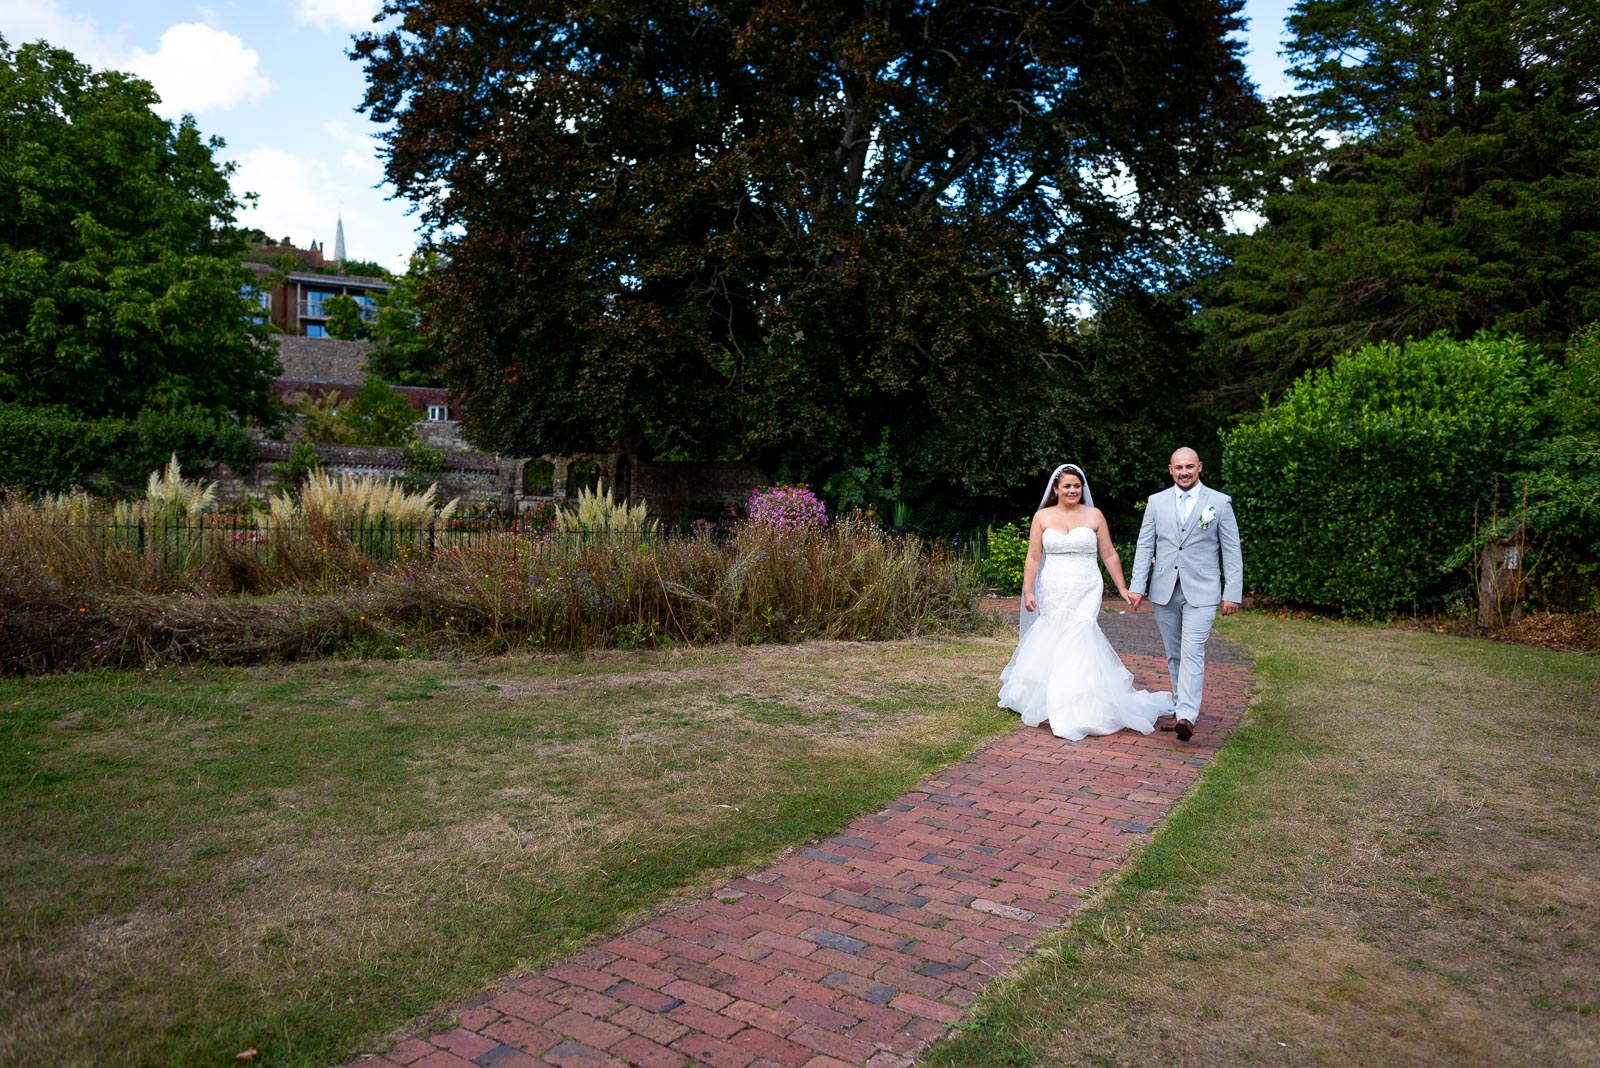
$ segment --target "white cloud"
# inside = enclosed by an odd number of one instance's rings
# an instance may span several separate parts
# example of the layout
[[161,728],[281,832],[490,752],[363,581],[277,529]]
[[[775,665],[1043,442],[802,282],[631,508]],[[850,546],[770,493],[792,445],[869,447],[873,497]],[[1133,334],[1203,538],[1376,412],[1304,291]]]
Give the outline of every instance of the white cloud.
[[262,99],[270,89],[270,82],[260,70],[260,55],[235,35],[196,23],[179,23],[166,30],[155,54],[135,49],[128,68],[152,82],[162,101],[156,110],[168,117],[230,108],[242,102],[252,102]]
[[325,192],[331,181],[329,170],[321,161],[271,147],[254,149],[241,155],[233,181],[234,189],[240,193],[253,192],[260,194],[255,205],[240,212],[239,225],[259,228],[275,239],[287,236],[304,248],[315,237],[331,243],[338,205],[328,205]]
[[46,40],[53,46],[71,51],[78,60],[99,69],[120,67],[126,63],[127,49],[119,36],[101,34],[92,17],[82,14],[69,15],[62,12],[55,0],[0,0],[0,33],[13,48],[38,40]]
[[295,16],[298,21],[315,25],[323,30],[340,29],[355,31],[372,28],[372,21],[381,7],[379,0],[298,0],[295,9]]
[[91,16],[64,13],[56,0],[0,0],[0,31],[12,46],[41,39],[72,52],[78,60],[97,69],[129,71],[151,82],[162,100],[156,110],[166,117],[225,109],[264,98],[271,84],[261,70],[260,55],[232,33],[195,23],[180,23],[167,28],[155,53],[127,45],[122,35],[102,33]]
[[325,123],[324,130],[331,145],[342,148],[339,158],[340,164],[349,176],[368,185],[374,185],[383,179],[383,167],[378,155],[378,145],[372,134],[359,129],[352,129],[345,119],[335,119]]
[[377,261],[393,271],[403,271],[417,242],[413,219],[406,216],[403,205],[387,200],[373,185],[374,179],[347,166],[344,160],[330,156],[328,160],[293,153],[276,148],[259,148],[239,155],[232,185],[237,192],[258,192],[257,206],[239,212],[238,225],[259,228],[274,240],[287,236],[299,247],[308,247],[313,240],[322,240],[327,254],[332,255],[336,222],[343,217],[349,257]]

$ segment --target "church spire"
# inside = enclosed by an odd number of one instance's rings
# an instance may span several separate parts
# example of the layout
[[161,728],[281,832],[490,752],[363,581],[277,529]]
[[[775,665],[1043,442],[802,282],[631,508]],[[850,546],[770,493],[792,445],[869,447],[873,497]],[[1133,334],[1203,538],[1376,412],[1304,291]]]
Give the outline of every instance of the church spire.
[[342,210],[337,222],[333,257],[342,274],[344,262],[346,258],[345,241],[342,220]]

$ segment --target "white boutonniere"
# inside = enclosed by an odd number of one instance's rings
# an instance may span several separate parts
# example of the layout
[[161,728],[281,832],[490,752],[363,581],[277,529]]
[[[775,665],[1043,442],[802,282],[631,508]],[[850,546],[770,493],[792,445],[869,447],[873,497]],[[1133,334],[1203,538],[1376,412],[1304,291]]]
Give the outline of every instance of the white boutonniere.
[[1198,526],[1202,529],[1207,529],[1210,525],[1217,517],[1217,511],[1214,506],[1208,505],[1202,511],[1198,520]]

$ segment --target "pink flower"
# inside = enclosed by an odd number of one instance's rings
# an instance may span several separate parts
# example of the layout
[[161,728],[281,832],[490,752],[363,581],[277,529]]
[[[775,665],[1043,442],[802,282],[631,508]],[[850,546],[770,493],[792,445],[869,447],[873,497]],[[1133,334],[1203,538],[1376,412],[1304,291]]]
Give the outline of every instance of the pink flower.
[[801,485],[776,485],[770,487],[758,488],[752,492],[747,508],[749,520],[752,524],[771,527],[788,531],[810,526],[825,527],[828,522],[825,506],[808,487]]

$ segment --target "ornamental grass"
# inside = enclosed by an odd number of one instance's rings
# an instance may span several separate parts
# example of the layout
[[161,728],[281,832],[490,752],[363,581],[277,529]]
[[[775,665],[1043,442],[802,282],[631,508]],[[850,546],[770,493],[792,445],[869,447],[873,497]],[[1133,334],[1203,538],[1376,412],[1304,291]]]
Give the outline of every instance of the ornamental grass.
[[265,520],[255,529],[184,527],[186,538],[205,552],[178,552],[148,533],[142,547],[108,527],[59,520],[71,502],[34,503],[12,499],[0,504],[0,672],[18,674],[92,667],[206,661],[236,664],[330,654],[381,657],[494,654],[515,650],[576,650],[685,643],[786,642],[818,638],[880,640],[962,631],[977,625],[981,584],[976,568],[942,544],[886,535],[874,525],[849,516],[827,528],[746,525],[722,541],[708,535],[607,537],[491,532],[464,546],[423,551],[414,544],[392,544],[381,553],[332,527],[310,536],[305,525]]
[[575,507],[556,511],[555,522],[558,530],[567,535],[640,536],[648,534],[657,527],[657,523],[647,517],[648,504],[643,501],[632,505],[615,499],[605,485],[604,480],[599,480],[594,489],[580,488]]

